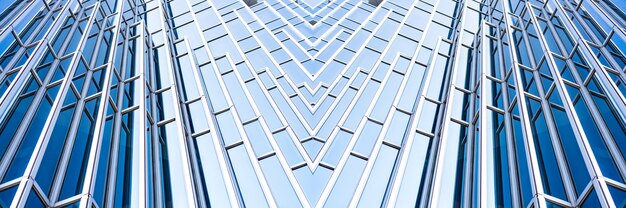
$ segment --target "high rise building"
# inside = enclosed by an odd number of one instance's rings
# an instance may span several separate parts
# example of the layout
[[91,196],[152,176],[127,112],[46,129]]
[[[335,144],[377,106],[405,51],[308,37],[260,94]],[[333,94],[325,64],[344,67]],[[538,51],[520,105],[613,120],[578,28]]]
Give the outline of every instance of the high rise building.
[[458,207],[626,207],[626,3],[622,0],[0,0],[0,207]]

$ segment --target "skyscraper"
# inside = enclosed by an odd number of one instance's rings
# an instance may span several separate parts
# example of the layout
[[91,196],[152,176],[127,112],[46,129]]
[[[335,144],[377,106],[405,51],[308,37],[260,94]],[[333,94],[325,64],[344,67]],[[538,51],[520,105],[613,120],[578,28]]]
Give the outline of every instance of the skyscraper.
[[29,0],[0,0],[0,207],[442,207],[626,207],[626,3],[620,0]]

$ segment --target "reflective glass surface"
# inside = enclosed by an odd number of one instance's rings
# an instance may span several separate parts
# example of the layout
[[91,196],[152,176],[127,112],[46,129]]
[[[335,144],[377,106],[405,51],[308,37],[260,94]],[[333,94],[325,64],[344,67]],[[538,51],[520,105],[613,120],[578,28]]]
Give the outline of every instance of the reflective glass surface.
[[626,182],[626,5],[620,0],[184,0],[60,0],[30,1],[0,0],[0,207],[624,207]]

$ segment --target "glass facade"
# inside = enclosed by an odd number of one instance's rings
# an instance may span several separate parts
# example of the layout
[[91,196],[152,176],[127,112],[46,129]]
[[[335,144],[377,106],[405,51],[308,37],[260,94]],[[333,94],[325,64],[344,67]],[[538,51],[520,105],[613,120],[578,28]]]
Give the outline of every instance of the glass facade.
[[626,2],[619,0],[26,0],[0,0],[0,207],[434,207],[626,207]]

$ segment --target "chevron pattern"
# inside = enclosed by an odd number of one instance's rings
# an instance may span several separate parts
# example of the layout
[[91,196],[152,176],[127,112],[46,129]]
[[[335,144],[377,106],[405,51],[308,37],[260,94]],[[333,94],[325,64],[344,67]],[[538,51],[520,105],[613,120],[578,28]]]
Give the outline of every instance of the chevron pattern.
[[[425,75],[431,70],[447,71],[447,56],[451,56],[450,45],[441,41],[454,38],[453,28],[460,27],[450,20],[458,16],[459,3],[452,1],[438,1],[428,12],[417,7],[418,1],[386,1],[378,7],[359,0],[321,2],[313,7],[304,2],[266,0],[247,8],[235,3],[213,2],[227,33],[234,36],[218,39],[221,34],[205,31],[215,35],[206,37],[209,46],[231,40],[236,47],[212,51],[211,57],[218,57],[213,68],[201,69],[207,89],[220,89],[221,93],[208,93],[217,118],[217,124],[229,157],[237,151],[247,151],[255,168],[258,159],[262,172],[256,171],[259,181],[238,183],[241,191],[252,190],[263,191],[268,201],[284,207],[301,206],[309,207],[324,206],[326,202],[334,202],[332,206],[365,205],[371,203],[381,203],[387,186],[391,186],[388,180],[368,179],[367,173],[378,172],[378,177],[391,179],[395,161],[400,164],[400,150],[406,139],[417,139],[415,131],[411,131],[421,118],[428,123],[436,123],[436,111],[427,121],[428,116],[419,113],[420,94],[427,94]],[[275,182],[262,166],[270,161],[285,172],[279,173],[288,184]],[[420,155],[417,160],[425,161],[430,139],[422,138],[416,145]],[[294,189],[287,198],[269,194],[283,189]],[[359,189],[352,200],[340,193],[349,193]],[[445,85],[433,86],[431,92],[440,92]],[[427,21],[436,15],[443,18],[442,22]],[[243,128],[246,134],[232,132],[230,128]],[[232,164],[235,175],[247,173],[238,172],[238,164]],[[224,105],[215,104],[213,100],[225,100]],[[221,56],[229,64],[219,65]],[[428,64],[444,57],[431,67],[427,69]],[[361,193],[371,197],[358,200]],[[291,204],[294,197],[303,203]],[[432,127],[423,129],[432,133]],[[242,172],[251,170],[240,167]],[[259,128],[249,132],[248,128]],[[433,55],[436,50],[441,56]]]

